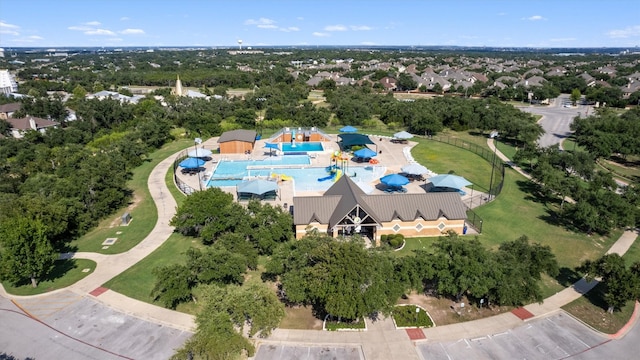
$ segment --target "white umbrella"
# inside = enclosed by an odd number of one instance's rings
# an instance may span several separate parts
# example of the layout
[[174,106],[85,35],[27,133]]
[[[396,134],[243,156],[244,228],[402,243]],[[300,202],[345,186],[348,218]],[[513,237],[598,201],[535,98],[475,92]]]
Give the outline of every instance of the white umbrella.
[[359,188],[366,194],[370,194],[374,191],[374,187],[362,181],[357,181],[356,183]]
[[413,164],[406,165],[401,168],[402,172],[413,175],[420,175],[424,174],[428,172],[427,168],[417,163],[411,163]]
[[198,157],[196,158],[208,157],[212,155],[212,151],[207,149],[201,148],[196,148],[196,149],[189,151],[188,154],[189,157]]
[[410,139],[414,136],[406,131],[402,131],[394,134],[394,138],[401,139]]

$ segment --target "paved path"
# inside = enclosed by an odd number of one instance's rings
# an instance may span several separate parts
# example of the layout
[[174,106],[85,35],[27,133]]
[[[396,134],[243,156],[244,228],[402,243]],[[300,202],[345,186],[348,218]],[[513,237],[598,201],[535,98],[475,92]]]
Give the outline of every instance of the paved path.
[[[153,322],[186,330],[195,329],[193,316],[163,308],[136,300],[108,290],[94,297],[88,294],[142,259],[160,246],[173,233],[173,228],[168,225],[176,210],[176,203],[165,184],[165,175],[173,161],[175,155],[160,162],[152,172],[148,181],[149,190],[158,210],[158,222],[150,234],[137,246],[125,253],[114,255],[107,255],[88,253],[65,254],[69,258],[89,258],[97,262],[96,271],[67,289],[77,294],[97,300],[101,303],[130,315]],[[366,359],[420,359],[415,347],[415,342],[410,340],[405,330],[396,330],[388,318],[373,323],[368,322],[370,329],[365,332],[333,332],[281,329],[276,329],[270,337],[257,342],[267,344],[271,343],[288,344],[296,343],[313,344],[357,344],[361,346]],[[468,322],[430,328],[423,331],[426,337],[431,340],[448,340],[479,337],[485,334],[497,333],[523,325],[522,320],[510,312],[495,316]],[[577,298],[596,283],[584,284],[581,280],[572,286],[547,299],[541,304],[531,304],[526,307],[534,316],[539,317],[555,312],[562,306]],[[628,249],[638,235],[636,231],[626,231],[609,251],[622,254]],[[502,160],[510,161],[493,146],[493,141],[489,139],[488,144]],[[20,299],[20,297],[8,295],[0,285],[0,295],[11,299]],[[523,175],[528,176],[521,169],[511,166]]]

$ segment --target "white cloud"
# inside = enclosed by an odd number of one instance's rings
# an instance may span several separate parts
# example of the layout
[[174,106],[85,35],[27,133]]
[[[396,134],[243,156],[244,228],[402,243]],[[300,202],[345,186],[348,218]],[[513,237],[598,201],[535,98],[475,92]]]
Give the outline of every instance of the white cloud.
[[535,15],[525,18],[523,18],[523,20],[536,21],[545,20],[545,18],[539,15]]
[[275,21],[271,19],[265,18],[259,18],[258,20],[252,19],[245,20],[244,24],[247,25],[258,25],[256,26],[265,25],[270,25],[275,24]]
[[126,21],[130,20],[130,18],[125,16],[123,17],[121,17],[120,20],[122,21]]
[[328,33],[318,32],[313,32],[312,35],[318,37],[327,37],[332,36]]
[[97,35],[112,36],[117,35],[112,31],[104,29],[93,29],[83,32],[87,35]]
[[634,26],[629,26],[623,29],[618,29],[607,32],[607,36],[611,38],[620,38],[639,37],[640,35],[640,25],[636,25]]
[[362,44],[360,45],[373,46],[378,45],[374,42],[368,41],[364,41],[360,43]]
[[280,28],[281,31],[286,32],[295,32],[301,30],[297,27],[288,27],[286,28]]
[[364,25],[358,26],[352,26],[354,25],[350,26],[351,30],[356,31],[367,31],[372,30],[372,28],[368,26]]
[[36,35],[30,35],[32,36],[28,36],[27,38],[33,40],[43,40],[44,38],[40,36]]
[[324,28],[325,31],[333,32],[334,31],[346,31],[348,30],[346,26],[342,25],[329,25]]
[[508,14],[505,12],[501,12],[496,15],[500,16],[505,16]]
[[295,19],[300,20],[304,20],[304,17],[298,17]]
[[258,24],[257,26],[258,28],[267,29],[277,29],[278,27],[278,26],[271,24]]
[[88,22],[84,23],[84,25],[91,26],[97,26],[101,25],[101,23],[97,21],[90,21],[92,22]]
[[134,35],[145,34],[144,30],[140,29],[126,29],[118,32],[121,34],[128,35]]
[[0,34],[4,34],[17,36],[20,35],[19,32],[11,30],[8,30],[0,29]]
[[4,21],[0,21],[0,29],[12,29],[16,30],[19,29],[19,26],[11,24],[5,23]]

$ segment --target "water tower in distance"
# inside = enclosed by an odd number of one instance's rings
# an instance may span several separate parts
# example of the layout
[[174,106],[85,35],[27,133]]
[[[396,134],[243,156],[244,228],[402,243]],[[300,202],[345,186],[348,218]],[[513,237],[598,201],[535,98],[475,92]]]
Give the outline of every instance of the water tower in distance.
[[239,46],[239,50],[242,50],[242,42],[244,42],[240,39],[238,40],[237,41],[237,42]]

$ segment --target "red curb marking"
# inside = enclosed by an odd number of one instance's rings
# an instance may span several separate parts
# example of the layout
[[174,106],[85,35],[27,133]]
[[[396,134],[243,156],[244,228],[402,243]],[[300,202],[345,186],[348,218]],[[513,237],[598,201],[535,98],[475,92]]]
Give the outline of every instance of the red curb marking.
[[96,297],[100,295],[110,289],[103,287],[99,287],[88,293],[91,295]]
[[415,340],[426,339],[426,337],[423,332],[422,329],[405,329],[410,339],[411,340]]
[[640,309],[640,302],[636,301],[634,305],[634,310],[629,320],[617,333],[608,336],[612,339],[617,339],[621,337],[626,334],[629,328],[636,322],[637,318],[638,312]]
[[522,307],[510,311],[519,318],[524,321],[525,320],[534,317],[534,314],[533,314],[524,308]]

